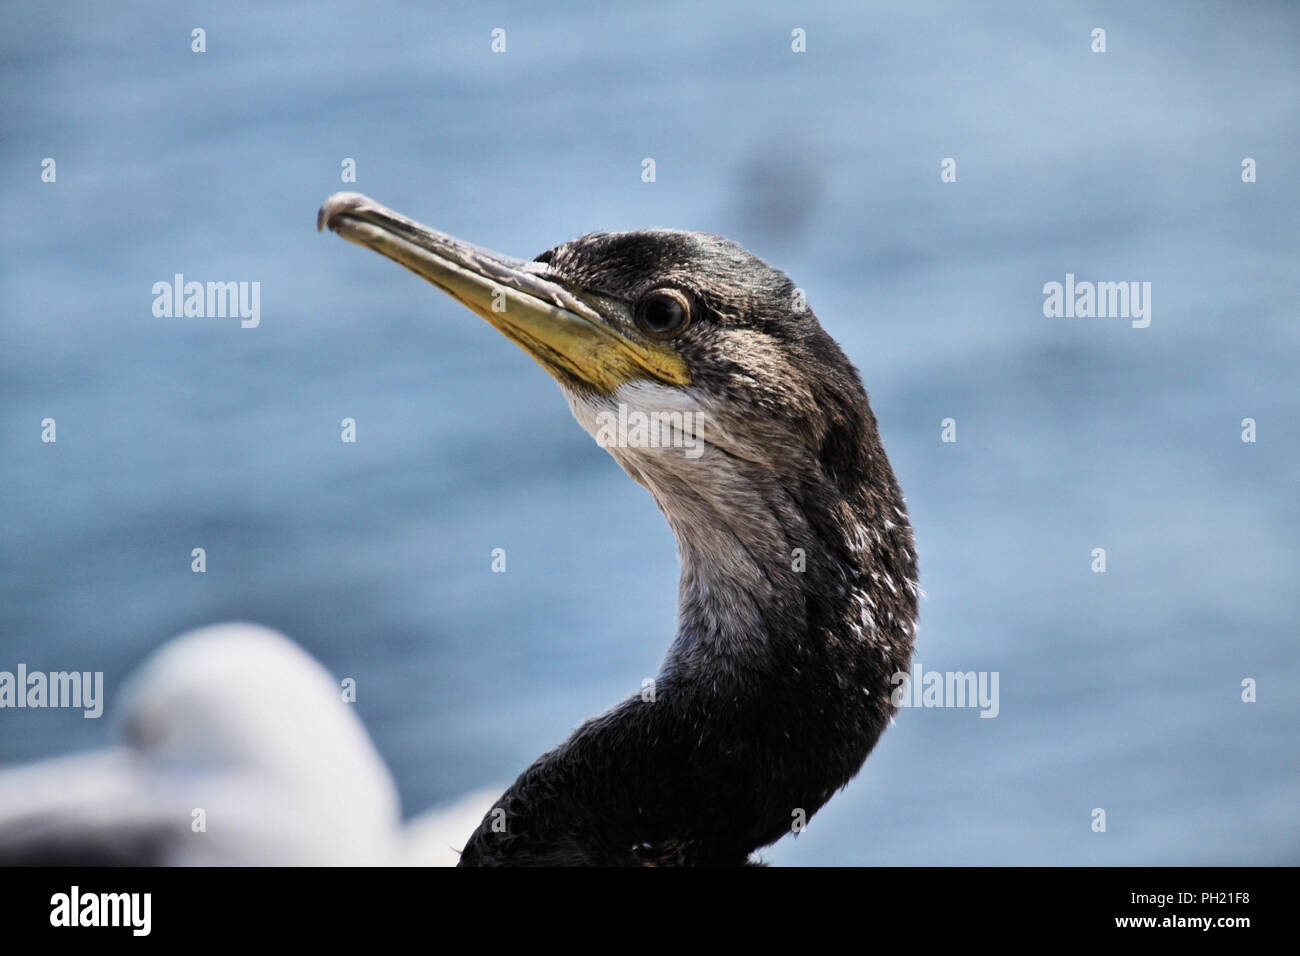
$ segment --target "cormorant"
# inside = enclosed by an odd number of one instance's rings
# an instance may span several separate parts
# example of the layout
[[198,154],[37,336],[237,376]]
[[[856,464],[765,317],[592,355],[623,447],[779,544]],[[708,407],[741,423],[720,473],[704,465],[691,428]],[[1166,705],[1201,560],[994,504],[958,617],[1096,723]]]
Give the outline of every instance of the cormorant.
[[[528,768],[497,802],[464,847],[460,865],[738,865],[809,818],[856,774],[894,713],[892,676],[908,670],[917,613],[917,560],[907,513],[858,373],[785,275],[723,237],[665,229],[588,234],[526,261],[492,253],[414,222],[358,193],[338,193],[320,207],[317,225],[402,264],[474,311],[531,355],[557,380],[576,418],[654,498],[676,535],[681,566],[677,630],[651,694],[638,693],[588,722]],[[611,428],[617,421],[642,423],[641,431]]]

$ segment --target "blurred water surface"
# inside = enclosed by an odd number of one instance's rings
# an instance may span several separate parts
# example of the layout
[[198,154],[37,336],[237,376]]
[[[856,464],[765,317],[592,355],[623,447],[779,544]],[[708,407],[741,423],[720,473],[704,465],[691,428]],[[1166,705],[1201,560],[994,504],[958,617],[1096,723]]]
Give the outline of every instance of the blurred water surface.
[[[572,421],[553,382],[484,323],[384,259],[313,231],[325,195],[347,187],[479,244],[526,257],[588,230],[669,226],[728,234],[790,273],[863,374],[916,524],[926,594],[917,657],[926,669],[999,671],[1000,717],[957,710],[904,710],[859,777],[798,836],[765,854],[778,864],[1300,863],[1296,370],[1300,361],[1300,8],[1284,2],[1207,6],[1011,2],[990,11],[946,3],[828,4],[811,13],[775,4],[675,2],[614,10],[573,4],[163,4],[12,7],[0,43],[0,210],[0,668],[104,670],[110,693],[146,652],[180,630],[221,619],[250,618],[283,629],[360,689],[357,707],[397,778],[408,813],[515,773],[654,672],[672,634],[677,571],[673,540],[652,502]],[[153,317],[151,285],[180,272],[192,279],[260,281],[262,323]],[[1043,318],[1041,287],[1065,277],[1152,282],[1153,322]],[[68,711],[0,712],[0,765],[99,744],[111,728]],[[958,159],[958,182],[939,183],[941,158]],[[1089,572],[1091,548],[1107,548],[1108,573]],[[58,420],[57,445],[38,441],[42,418]],[[190,573],[190,549],[207,548],[207,574]],[[943,417],[957,419],[958,443],[938,441]],[[490,551],[506,548],[508,573],[490,574]],[[1108,29],[1108,53],[1089,52],[1095,26]],[[357,444],[338,440],[343,417],[358,421]],[[1107,809],[1108,832],[1090,832],[1091,808]],[[489,52],[492,28],[507,29],[507,53]],[[356,185],[338,180],[343,157],[357,160]],[[1239,701],[1244,677],[1258,680],[1258,703]],[[1258,443],[1240,441],[1242,418],[1258,420]],[[1258,161],[1258,183],[1240,182],[1244,156]],[[792,28],[807,30],[807,54],[790,52]],[[207,53],[190,52],[194,26],[207,29]],[[57,159],[57,183],[38,179],[45,156]],[[656,159],[657,182],[640,181],[642,158]]]

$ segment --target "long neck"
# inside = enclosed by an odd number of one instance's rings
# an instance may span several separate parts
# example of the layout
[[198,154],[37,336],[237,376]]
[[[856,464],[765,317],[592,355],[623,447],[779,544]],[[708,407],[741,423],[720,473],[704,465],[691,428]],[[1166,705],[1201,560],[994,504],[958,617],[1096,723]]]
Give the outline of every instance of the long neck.
[[677,634],[654,686],[582,726],[567,742],[538,760],[501,799],[465,849],[463,863],[744,863],[750,853],[805,821],[857,772],[893,713],[891,676],[908,668],[916,610],[916,570],[910,527],[888,465],[869,482],[845,490],[820,474],[781,474],[731,459],[735,479],[721,485],[626,468],[655,494],[677,536],[682,567]]

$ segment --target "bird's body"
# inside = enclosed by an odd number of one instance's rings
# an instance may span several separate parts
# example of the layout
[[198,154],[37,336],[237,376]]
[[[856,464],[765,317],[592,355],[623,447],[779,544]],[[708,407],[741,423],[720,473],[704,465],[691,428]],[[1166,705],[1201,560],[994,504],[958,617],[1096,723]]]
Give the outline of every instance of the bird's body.
[[350,704],[343,702],[339,683],[314,659],[279,633],[255,625],[227,623],[184,634],[159,648],[134,672],[119,695],[114,719],[123,739],[112,749],[57,758],[0,773],[0,865],[376,865],[406,860],[410,841],[403,839],[396,786]]
[[[916,556],[904,504],[857,372],[820,325],[788,278],[727,239],[672,230],[595,234],[558,246],[530,262],[495,255],[421,226],[357,194],[337,194],[321,208],[318,223],[402,263],[478,313],[536,358],[559,382],[577,419],[655,499],[677,537],[681,567],[677,631],[651,693],[638,694],[588,722],[526,770],[493,807],[464,848],[461,865],[511,864],[677,865],[746,863],[751,854],[804,822],[855,775],[893,714],[894,676],[908,670],[917,610]],[[610,440],[609,423],[623,416],[648,423],[639,440]]]

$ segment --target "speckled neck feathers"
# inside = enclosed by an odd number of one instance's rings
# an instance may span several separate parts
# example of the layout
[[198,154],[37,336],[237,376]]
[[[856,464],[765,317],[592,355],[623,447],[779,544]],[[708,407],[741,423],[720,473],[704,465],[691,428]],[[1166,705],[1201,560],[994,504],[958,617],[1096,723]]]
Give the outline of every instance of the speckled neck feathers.
[[891,676],[908,668],[917,608],[916,561],[910,525],[864,393],[857,385],[858,401],[828,413],[816,455],[760,433],[703,390],[667,391],[643,385],[604,399],[570,396],[578,420],[590,428],[597,413],[622,403],[644,408],[687,405],[702,413],[703,453],[691,460],[677,448],[609,448],[616,460],[655,497],[678,538],[681,571],[678,630],[649,701],[639,694],[580,728],[570,740],[529,769],[503,800],[505,833],[481,829],[467,849],[466,863],[737,864],[808,818],[857,772],[893,713]]

